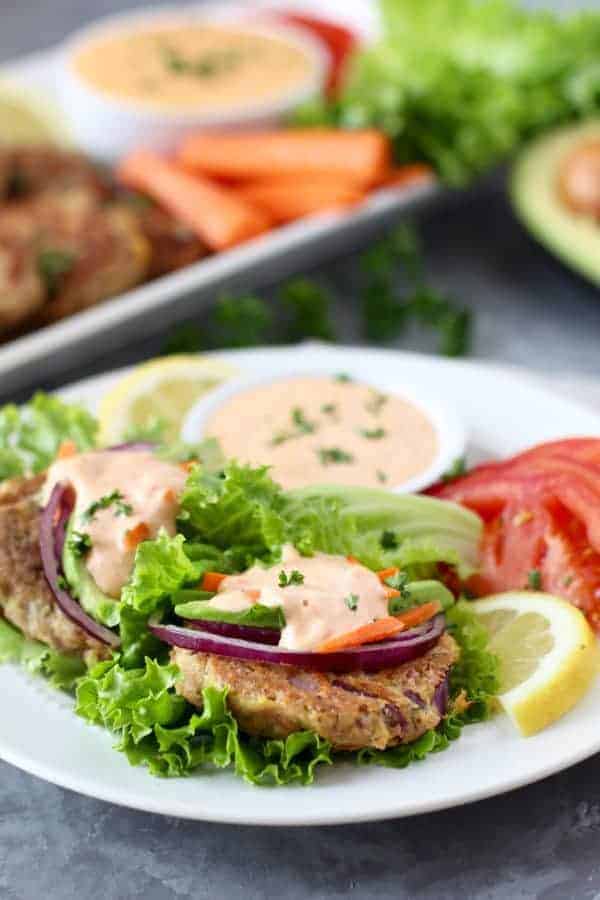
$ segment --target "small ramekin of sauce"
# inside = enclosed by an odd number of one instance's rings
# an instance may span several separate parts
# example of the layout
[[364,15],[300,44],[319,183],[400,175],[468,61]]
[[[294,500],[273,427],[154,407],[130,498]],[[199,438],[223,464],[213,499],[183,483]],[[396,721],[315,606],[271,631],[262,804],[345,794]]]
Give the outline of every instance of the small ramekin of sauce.
[[226,457],[254,465],[268,465],[273,478],[287,489],[320,484],[338,484],[385,488],[403,492],[417,491],[439,479],[464,454],[465,438],[462,426],[450,410],[443,409],[420,391],[411,389],[385,390],[343,374],[327,373],[290,375],[285,377],[255,380],[240,378],[225,384],[193,407],[185,421],[182,435],[185,440],[196,441],[201,437],[215,437],[220,443]]
[[185,8],[166,8],[157,11],[111,17],[79,31],[67,42],[61,55],[59,86],[64,108],[70,120],[74,138],[82,149],[110,161],[141,145],[159,150],[171,150],[186,134],[203,129],[263,126],[274,123],[300,103],[317,93],[323,84],[327,62],[324,48],[303,31],[252,17]]

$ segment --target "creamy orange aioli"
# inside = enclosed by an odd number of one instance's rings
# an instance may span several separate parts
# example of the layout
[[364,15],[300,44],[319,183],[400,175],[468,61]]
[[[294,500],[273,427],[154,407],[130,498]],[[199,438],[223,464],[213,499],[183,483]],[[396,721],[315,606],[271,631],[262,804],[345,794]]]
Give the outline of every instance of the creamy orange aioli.
[[[385,589],[375,573],[360,564],[348,561],[345,557],[318,553],[311,557],[303,557],[290,545],[284,545],[281,563],[269,568],[256,565],[242,574],[229,576],[223,580],[217,594],[206,604],[217,609],[238,613],[257,603],[270,607],[282,607],[287,624],[282,631],[279,646],[293,650],[311,650],[327,639],[347,632],[388,615],[388,602]],[[290,584],[283,588],[279,586],[279,575],[283,569],[288,577],[295,570],[304,577],[302,584]],[[257,597],[248,591],[259,592]]]
[[[136,549],[126,549],[126,534],[142,523],[148,527],[148,539],[153,539],[162,528],[171,536],[175,534],[175,520],[178,510],[178,496],[183,489],[187,475],[178,465],[161,460],[148,451],[94,451],[55,461],[49,468],[43,491],[43,503],[47,502],[53,487],[60,482],[70,482],[76,491],[75,530],[89,534],[93,545],[85,560],[88,570],[101,590],[112,597],[118,597],[132,570]],[[99,509],[90,521],[84,521],[84,514],[91,504],[118,490],[126,506],[131,508],[130,514],[118,514],[123,507],[114,503],[104,509]]]
[[312,74],[313,64],[307,53],[297,46],[281,38],[233,27],[190,23],[176,23],[132,28],[90,41],[74,55],[73,65],[78,75],[93,86],[114,96],[164,110],[217,110],[222,108],[239,107],[262,100],[276,99],[303,85]]
[[432,463],[439,449],[436,429],[423,412],[401,397],[382,393],[367,385],[331,377],[299,377],[276,381],[254,389],[237,393],[214,413],[206,424],[206,433],[218,439],[226,456],[257,465],[270,465],[272,478],[288,489],[309,485],[331,483],[368,486],[397,486],[426,470]]

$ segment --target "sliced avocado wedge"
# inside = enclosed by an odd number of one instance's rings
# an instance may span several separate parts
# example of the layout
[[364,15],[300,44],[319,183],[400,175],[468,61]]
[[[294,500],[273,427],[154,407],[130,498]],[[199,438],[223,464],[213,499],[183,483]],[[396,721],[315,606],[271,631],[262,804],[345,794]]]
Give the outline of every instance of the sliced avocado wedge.
[[[257,603],[243,611],[233,612],[210,607],[206,604],[206,599],[179,603],[179,597],[176,593],[174,597],[175,611],[176,615],[184,619],[223,622],[228,624],[243,625],[264,628],[282,629],[285,625],[285,617],[281,607],[268,607]],[[190,594],[190,591],[180,593]]]
[[517,216],[537,240],[566,264],[600,286],[600,223],[591,217],[574,213],[562,202],[557,189],[557,181],[560,164],[569,152],[583,142],[600,138],[600,120],[593,120],[584,123],[565,127],[549,133],[533,142],[524,149],[514,165],[509,186],[511,200]]
[[64,575],[69,585],[72,594],[79,602],[84,611],[96,621],[109,627],[113,627],[119,624],[120,618],[120,603],[102,592],[89,572],[85,563],[85,558],[75,555],[71,547],[71,539],[74,528],[74,517],[72,516],[67,529],[62,561]]

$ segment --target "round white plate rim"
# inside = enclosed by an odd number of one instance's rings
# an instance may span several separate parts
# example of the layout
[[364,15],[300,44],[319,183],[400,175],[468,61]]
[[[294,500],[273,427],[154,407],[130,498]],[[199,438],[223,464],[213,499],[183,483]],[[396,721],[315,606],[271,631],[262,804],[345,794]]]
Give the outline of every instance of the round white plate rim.
[[[405,770],[336,768],[336,773],[326,769],[312,788],[282,788],[275,790],[252,788],[224,774],[216,776],[219,786],[233,788],[236,807],[224,808],[217,798],[225,795],[222,789],[215,794],[213,777],[207,778],[208,803],[200,790],[190,806],[189,796],[202,777],[179,781],[157,781],[141,770],[128,769],[122,755],[112,752],[115,762],[110,774],[120,775],[106,784],[56,761],[45,760],[39,741],[26,748],[13,745],[4,733],[0,735],[0,758],[51,783],[97,798],[136,809],[184,818],[236,824],[285,825],[320,825],[370,821],[425,813],[479,800],[535,782],[581,761],[600,750],[600,705],[600,687],[596,686],[572,716],[583,739],[579,742],[559,737],[574,730],[568,716],[546,733],[544,738],[517,739],[504,718],[468,728],[459,742],[442,754]],[[566,432],[555,423],[564,419],[580,424],[587,432],[600,434],[600,417],[535,384],[520,373],[469,362],[458,362],[387,351],[308,344],[302,347],[302,358],[312,357],[315,365],[323,354],[345,360],[343,367],[359,377],[357,357],[368,367],[376,359],[423,371],[429,368],[463,377],[501,383],[501,390],[517,391],[514,404],[517,408],[524,394],[542,404],[551,403],[556,414],[553,425],[557,437]],[[504,771],[489,783],[479,783],[476,778],[457,792],[448,789],[446,780],[437,786],[444,769],[456,763],[458,773],[469,752],[477,761],[479,743],[484,747],[493,733],[494,741],[509,752],[507,763],[525,757],[536,762],[515,773]],[[240,351],[217,354],[241,367],[261,357],[264,365],[276,364],[285,355],[298,352],[295,348],[260,348],[255,351]],[[22,690],[50,696],[51,689],[9,665],[0,670],[0,686]],[[79,382],[61,392],[64,396],[91,399],[122,374],[122,370]],[[78,722],[80,743],[103,751],[114,742],[104,731],[87,727],[67,709],[68,722]],[[420,781],[431,786],[429,796],[403,803],[401,779],[409,778],[405,785]],[[550,740],[562,748],[544,761],[544,749]],[[189,790],[178,799],[170,788],[178,783],[187,785]],[[150,782],[162,788],[151,797]],[[369,782],[377,782],[380,792],[370,790]],[[305,806],[307,796],[311,802],[303,812],[294,807]],[[461,756],[461,744],[467,755]]]

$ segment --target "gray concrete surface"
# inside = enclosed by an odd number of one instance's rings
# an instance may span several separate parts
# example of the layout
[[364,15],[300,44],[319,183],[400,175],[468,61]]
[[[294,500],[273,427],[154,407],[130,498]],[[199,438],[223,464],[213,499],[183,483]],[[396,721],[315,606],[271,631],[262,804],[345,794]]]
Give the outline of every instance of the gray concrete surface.
[[[316,898],[417,898],[421,900],[530,900],[600,899],[600,782],[597,758],[523,790],[467,807],[402,821],[327,829],[256,829],[188,823],[130,811],[77,796],[0,763],[0,900],[186,900],[190,898]],[[472,307],[475,313],[475,357],[528,365],[541,371],[600,374],[600,292],[567,271],[532,242],[512,218],[500,176],[428,216],[421,223],[433,279]],[[97,0],[92,4],[70,0],[2,2],[0,6],[0,59],[7,59],[57,40],[82,21],[122,6],[117,0]],[[320,272],[340,290],[345,339],[357,340],[356,312],[353,306],[354,260],[342,259]],[[154,342],[105,359],[105,367],[134,361],[159,348]],[[432,349],[426,338],[416,333],[405,336],[398,345],[412,349]],[[569,10],[577,4],[565,0],[555,5]]]

